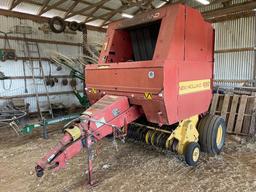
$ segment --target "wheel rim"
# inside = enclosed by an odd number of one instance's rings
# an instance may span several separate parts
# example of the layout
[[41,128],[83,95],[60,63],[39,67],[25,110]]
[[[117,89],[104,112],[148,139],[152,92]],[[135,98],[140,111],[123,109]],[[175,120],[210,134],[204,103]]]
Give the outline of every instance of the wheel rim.
[[192,157],[194,162],[198,161],[199,157],[200,151],[198,147],[196,147],[193,151]]
[[216,139],[216,143],[218,147],[219,148],[222,143],[223,131],[223,129],[221,125],[218,127]]

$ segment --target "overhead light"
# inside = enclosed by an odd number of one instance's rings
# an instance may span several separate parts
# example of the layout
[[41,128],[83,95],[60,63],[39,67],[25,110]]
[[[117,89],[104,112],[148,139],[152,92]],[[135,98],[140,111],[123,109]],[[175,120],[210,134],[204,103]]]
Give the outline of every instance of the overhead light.
[[256,8],[254,8],[253,11],[256,11]]
[[204,5],[207,5],[211,3],[207,0],[195,0],[198,2]]
[[166,4],[168,2],[161,2],[160,4],[155,7],[158,8],[159,8]]
[[122,13],[121,16],[127,18],[133,18],[134,16],[126,13]]

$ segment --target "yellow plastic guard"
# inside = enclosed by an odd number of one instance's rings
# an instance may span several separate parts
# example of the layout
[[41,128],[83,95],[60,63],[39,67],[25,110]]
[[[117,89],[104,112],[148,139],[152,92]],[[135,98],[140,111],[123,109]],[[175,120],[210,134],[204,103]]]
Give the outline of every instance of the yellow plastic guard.
[[69,128],[65,129],[65,132],[67,132],[72,136],[73,140],[74,141],[81,137],[81,131],[79,127],[75,126],[74,128]]

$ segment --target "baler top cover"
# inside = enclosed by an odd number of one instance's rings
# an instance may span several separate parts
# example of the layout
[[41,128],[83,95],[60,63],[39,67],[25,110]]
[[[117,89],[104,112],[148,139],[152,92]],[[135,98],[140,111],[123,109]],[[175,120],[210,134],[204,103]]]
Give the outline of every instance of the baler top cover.
[[86,88],[88,97],[91,103],[94,103],[106,94],[123,96],[127,96],[131,105],[140,105],[148,121],[155,123],[166,124],[172,124],[197,114],[207,111],[211,100],[213,66],[214,32],[212,26],[204,20],[199,11],[180,4],[167,6],[136,16],[131,19],[126,19],[114,22],[109,25],[104,44],[99,59],[98,64],[86,66]]

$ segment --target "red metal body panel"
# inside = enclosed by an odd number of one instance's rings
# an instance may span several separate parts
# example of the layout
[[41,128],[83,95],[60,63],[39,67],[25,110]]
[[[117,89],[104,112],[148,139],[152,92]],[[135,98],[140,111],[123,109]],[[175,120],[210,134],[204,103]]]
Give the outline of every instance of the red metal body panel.
[[80,119],[85,119],[83,120],[85,121],[80,123],[81,129],[84,128],[83,129],[87,130],[88,126],[87,125],[88,119],[91,119],[90,126],[90,130],[93,134],[96,140],[99,140],[112,133],[113,133],[113,128],[106,124],[110,124],[115,126],[119,128],[123,127],[125,122],[129,123],[135,120],[139,117],[140,117],[142,113],[141,112],[138,108],[134,106],[130,107],[128,100],[128,98],[123,96],[118,96],[106,95],[98,101],[88,109],[84,112]]
[[[121,20],[110,24],[107,31],[106,38],[99,60],[98,64],[86,66],[85,72],[86,76],[86,89],[90,102],[94,103],[104,95],[108,94],[128,97],[130,105],[139,105],[147,117],[148,121],[163,124],[172,124],[194,115],[202,113],[207,111],[212,97],[211,89],[197,89],[198,83],[192,81],[205,80],[212,81],[213,57],[213,29],[211,25],[203,20],[203,18],[197,10],[177,4],[179,5],[166,6],[127,20]],[[131,39],[129,32],[130,28],[154,22],[157,21],[161,22],[154,52],[152,59],[141,61],[131,61],[133,53]],[[183,94],[179,90],[187,87],[190,92]],[[181,87],[181,82],[190,82],[190,84]],[[207,82],[202,81],[200,86],[208,86]],[[150,99],[144,96],[150,93]]]

